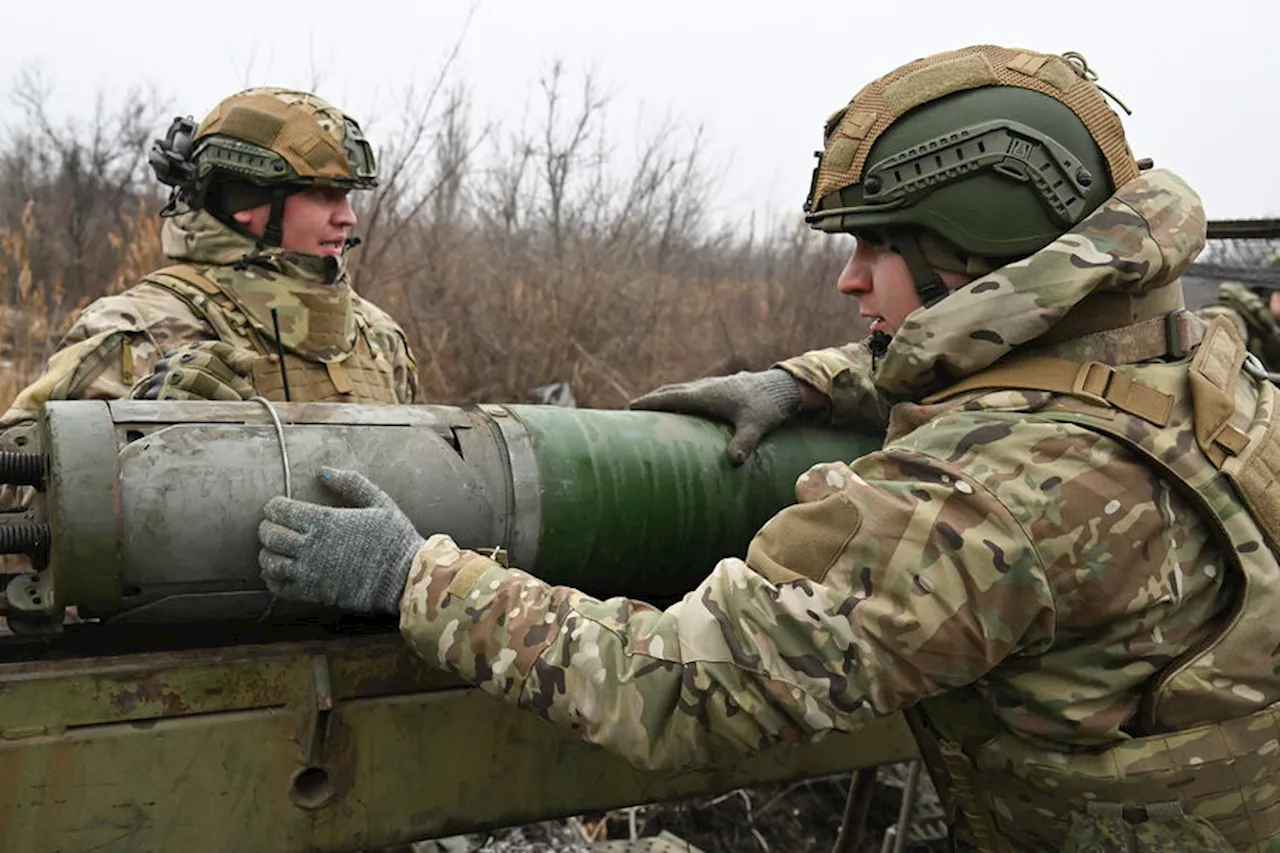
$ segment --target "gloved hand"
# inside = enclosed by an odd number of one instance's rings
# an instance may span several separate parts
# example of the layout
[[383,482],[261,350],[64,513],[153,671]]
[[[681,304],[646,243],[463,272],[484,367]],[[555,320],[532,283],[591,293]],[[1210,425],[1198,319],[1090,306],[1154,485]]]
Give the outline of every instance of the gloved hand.
[[741,372],[728,376],[706,378],[689,382],[663,386],[629,402],[630,409],[663,411],[694,415],[720,420],[733,425],[734,433],[728,447],[728,454],[732,464],[739,465],[753,452],[764,437],[801,409],[802,397],[799,381],[782,369],[775,368],[759,372]]
[[251,378],[252,366],[259,356],[254,351],[234,347],[222,341],[205,341],[185,345],[166,354],[164,358],[156,363],[152,375],[135,386],[130,395],[135,399],[182,401],[187,400],[238,401],[248,399],[255,394]]
[[329,507],[277,496],[264,505],[265,519],[259,526],[261,574],[269,589],[281,597],[324,604],[355,612],[396,613],[414,558],[425,542],[391,498],[358,472],[325,467],[318,476],[322,485],[349,505],[345,507]]

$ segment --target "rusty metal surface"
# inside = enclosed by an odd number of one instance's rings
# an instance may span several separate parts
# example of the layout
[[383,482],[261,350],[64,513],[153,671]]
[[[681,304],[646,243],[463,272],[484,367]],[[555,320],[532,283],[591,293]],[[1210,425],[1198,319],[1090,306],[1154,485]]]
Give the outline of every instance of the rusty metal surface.
[[432,690],[457,685],[449,676],[426,667],[395,634],[318,642],[276,644],[53,661],[46,660],[0,664],[0,737],[10,738],[89,725],[285,706],[304,694],[313,676],[311,659],[321,653],[330,661],[334,696],[340,700]]
[[823,774],[910,758],[914,751],[906,727],[894,717],[853,736],[832,737],[810,747],[780,749],[717,769],[683,774],[644,773],[569,733],[427,670],[393,636],[0,666],[0,850],[117,851],[344,851],[658,800],[718,792],[751,783]]

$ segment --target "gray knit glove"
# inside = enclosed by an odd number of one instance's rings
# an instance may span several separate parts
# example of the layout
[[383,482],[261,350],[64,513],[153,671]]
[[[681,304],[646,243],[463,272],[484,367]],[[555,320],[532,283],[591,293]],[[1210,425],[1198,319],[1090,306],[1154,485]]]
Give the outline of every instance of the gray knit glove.
[[134,399],[238,401],[253,397],[252,366],[259,356],[251,350],[240,349],[221,341],[205,341],[186,345],[167,353],[164,358],[155,364],[152,374],[134,387],[131,394]]
[[350,611],[396,614],[410,569],[424,541],[393,500],[360,473],[323,467],[318,477],[322,485],[343,500],[347,507],[329,507],[282,497],[274,497],[264,506],[265,519],[259,526],[260,551],[259,561],[263,579],[270,590],[281,597],[324,604]]
[[775,368],[759,372],[740,372],[729,376],[706,378],[689,382],[663,386],[629,402],[630,409],[663,411],[694,415],[720,420],[732,425],[735,431],[727,449],[731,464],[740,465],[753,452],[764,437],[801,409],[802,396],[799,382],[785,370]]

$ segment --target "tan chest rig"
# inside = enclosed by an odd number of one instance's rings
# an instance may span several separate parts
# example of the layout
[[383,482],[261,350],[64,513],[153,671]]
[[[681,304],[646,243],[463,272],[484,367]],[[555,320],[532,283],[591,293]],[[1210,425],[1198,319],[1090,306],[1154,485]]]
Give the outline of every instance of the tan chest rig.
[[222,267],[200,268],[183,263],[158,270],[142,280],[179,296],[214,329],[220,340],[260,353],[251,371],[255,392],[269,400],[303,402],[399,403],[391,355],[374,346],[367,319],[351,303],[349,289],[332,298],[304,288],[292,288],[288,296],[298,301],[305,312],[307,326],[305,336],[283,335],[283,366],[275,345],[276,337],[271,316],[263,317],[251,306]]
[[[908,713],[924,758],[956,821],[959,848],[1003,853],[1028,850],[1111,851],[1200,850],[1280,851],[1280,651],[1276,626],[1280,616],[1280,421],[1276,386],[1241,376],[1248,352],[1231,323],[1222,317],[1210,325],[1191,361],[1121,366],[1018,354],[925,400],[930,404],[978,390],[1016,389],[1050,391],[1060,396],[1030,417],[1067,421],[1111,437],[1144,458],[1211,522],[1228,558],[1224,587],[1233,599],[1217,629],[1160,673],[1145,695],[1138,731],[1151,733],[1098,751],[1057,753],[1001,729],[976,689],[970,688],[927,700]],[[1185,311],[1168,315],[1168,346],[1127,348],[1133,363],[1193,347],[1200,328],[1175,345],[1174,321],[1188,327]]]

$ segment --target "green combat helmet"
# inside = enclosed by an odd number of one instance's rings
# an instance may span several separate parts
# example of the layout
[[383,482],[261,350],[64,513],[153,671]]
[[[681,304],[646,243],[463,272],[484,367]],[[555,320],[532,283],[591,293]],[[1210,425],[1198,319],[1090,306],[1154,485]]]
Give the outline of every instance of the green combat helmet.
[[924,305],[934,304],[948,293],[934,267],[979,275],[1039,250],[1071,228],[1140,171],[1125,141],[1122,123],[1092,80],[1092,72],[1077,53],[1058,56],[992,46],[977,46],[916,60],[869,84],[826,122],[825,141],[805,205],[806,221],[817,230],[851,233],[886,243],[904,257]]
[[373,150],[355,119],[311,93],[280,88],[263,87],[244,90],[221,101],[198,126],[190,117],[175,117],[164,139],[155,141],[148,159],[159,181],[175,189],[165,212],[173,212],[180,201],[192,209],[209,208],[214,191],[227,187],[236,192],[240,208],[255,203],[272,203],[272,209],[263,238],[267,244],[279,245],[284,198],[290,193],[313,186],[331,186],[370,190],[377,186],[378,171]]

